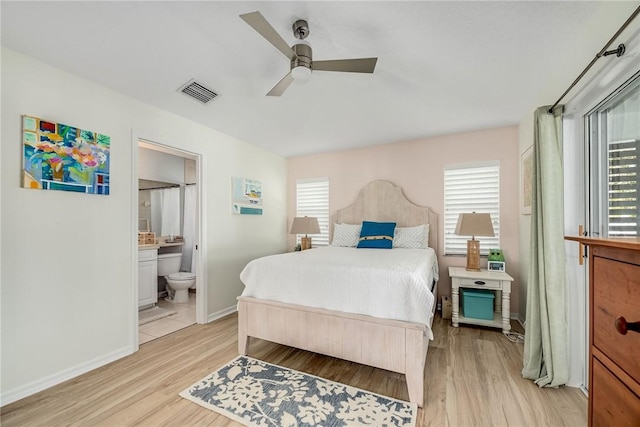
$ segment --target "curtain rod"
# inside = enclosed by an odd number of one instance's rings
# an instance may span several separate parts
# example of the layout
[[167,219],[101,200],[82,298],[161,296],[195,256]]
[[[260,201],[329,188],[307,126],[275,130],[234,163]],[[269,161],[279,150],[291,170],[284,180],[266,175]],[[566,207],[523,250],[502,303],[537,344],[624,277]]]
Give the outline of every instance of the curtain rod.
[[[175,184],[171,185],[158,187],[146,188],[140,188],[139,191],[152,190],[163,189],[176,188],[181,187],[181,184]],[[196,183],[186,183],[185,186],[196,185]]]
[[553,110],[567,94],[583,77],[595,63],[598,59],[604,56],[608,56],[614,54],[618,57],[623,56],[625,49],[625,45],[621,44],[614,50],[607,51],[607,49],[615,40],[627,27],[640,12],[640,7],[639,5],[631,15],[612,37],[598,53],[582,72],[558,99],[548,111],[548,113],[552,114]]
[[170,185],[157,187],[145,188],[140,188],[139,191],[154,190],[163,189],[178,188],[181,186],[178,184],[174,184],[176,185]]

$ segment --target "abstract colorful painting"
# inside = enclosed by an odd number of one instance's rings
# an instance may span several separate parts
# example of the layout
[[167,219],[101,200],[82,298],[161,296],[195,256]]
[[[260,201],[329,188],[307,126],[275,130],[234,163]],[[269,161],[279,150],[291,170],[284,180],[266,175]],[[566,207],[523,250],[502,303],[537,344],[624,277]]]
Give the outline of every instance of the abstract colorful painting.
[[238,177],[232,177],[232,211],[234,214],[255,215],[262,215],[263,208],[262,205],[262,190],[260,181]]
[[105,135],[64,124],[56,123],[39,118],[23,115],[23,187],[36,189],[69,191],[93,194],[108,195],[109,191],[110,137]]

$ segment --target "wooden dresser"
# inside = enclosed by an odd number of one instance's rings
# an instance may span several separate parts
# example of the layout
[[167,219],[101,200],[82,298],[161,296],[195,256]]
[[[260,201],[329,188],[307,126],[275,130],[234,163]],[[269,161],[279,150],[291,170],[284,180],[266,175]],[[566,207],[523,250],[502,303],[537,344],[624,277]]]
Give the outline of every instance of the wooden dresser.
[[571,237],[565,239],[577,241],[589,247],[589,316],[590,320],[589,345],[589,401],[588,412],[590,426],[640,426],[640,239],[606,239]]

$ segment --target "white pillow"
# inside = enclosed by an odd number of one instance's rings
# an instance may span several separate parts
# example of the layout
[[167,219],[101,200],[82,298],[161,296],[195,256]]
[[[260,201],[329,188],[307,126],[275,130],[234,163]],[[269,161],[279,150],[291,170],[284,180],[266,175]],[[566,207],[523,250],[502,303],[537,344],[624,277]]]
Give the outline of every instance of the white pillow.
[[424,249],[428,247],[429,225],[427,224],[410,227],[396,227],[392,248]]
[[334,224],[333,237],[332,241],[331,246],[346,247],[356,247],[359,241],[361,229],[361,225],[345,224]]

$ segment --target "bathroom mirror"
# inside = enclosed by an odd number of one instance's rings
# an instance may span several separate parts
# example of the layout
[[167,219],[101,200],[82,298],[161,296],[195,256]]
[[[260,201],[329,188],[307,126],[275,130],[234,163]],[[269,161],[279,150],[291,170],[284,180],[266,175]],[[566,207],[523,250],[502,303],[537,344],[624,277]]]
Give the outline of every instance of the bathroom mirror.
[[149,232],[149,220],[147,219],[139,219],[138,222],[139,220],[138,228],[140,232]]
[[182,198],[180,184],[143,179],[139,179],[139,231],[143,231],[144,223],[142,222],[146,222],[146,231],[155,232],[157,236],[181,235],[181,230]]

